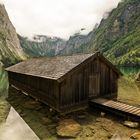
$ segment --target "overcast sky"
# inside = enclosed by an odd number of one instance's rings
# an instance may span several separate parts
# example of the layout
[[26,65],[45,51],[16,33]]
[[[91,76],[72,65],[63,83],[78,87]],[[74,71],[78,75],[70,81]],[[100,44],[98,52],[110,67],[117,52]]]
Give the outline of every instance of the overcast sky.
[[86,30],[82,32],[84,33],[88,33],[91,29],[92,30],[95,24],[100,22],[104,14],[104,13],[109,11],[113,8],[117,6],[117,5],[120,0],[3,0],[4,3],[10,18],[18,33],[22,35],[30,37],[35,34],[40,34],[54,36],[62,37],[67,39],[69,36],[77,32],[82,28],[86,28]]

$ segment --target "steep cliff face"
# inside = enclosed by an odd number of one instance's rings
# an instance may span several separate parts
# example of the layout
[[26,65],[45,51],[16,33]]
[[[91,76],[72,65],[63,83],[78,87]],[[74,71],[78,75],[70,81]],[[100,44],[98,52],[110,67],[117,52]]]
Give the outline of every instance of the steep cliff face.
[[87,35],[84,35],[76,34],[70,37],[68,41],[67,41],[65,46],[63,50],[62,50],[57,54],[64,55],[69,55],[75,53],[83,53],[85,52],[85,48],[89,47],[90,42],[93,37],[94,39],[94,34],[95,36],[94,31],[95,29],[92,31]]
[[2,6],[0,3],[0,61],[6,66],[13,64],[26,58],[26,57],[20,45],[19,40],[17,36],[16,31],[14,27],[9,19],[8,15],[3,4]]
[[58,54],[63,48],[64,50],[65,44],[66,46],[66,41],[60,38],[54,37],[50,37],[43,35],[37,35],[35,36],[31,39],[18,35],[20,42],[21,45],[23,49],[26,53],[27,54],[31,56],[31,57],[48,56],[54,56]]
[[90,45],[91,46],[86,49],[88,52],[93,51],[96,49],[102,50],[104,53],[113,63],[121,65],[129,66],[140,65],[140,1],[138,0],[123,0],[118,6],[117,8],[111,11],[107,19],[102,19],[101,23],[95,32],[95,36],[91,41]]
[[[140,66],[140,1],[138,0],[123,0],[123,1],[119,3],[118,7],[114,9],[109,13],[107,18],[102,20],[99,26],[94,29],[92,32],[78,41],[81,43],[77,44],[74,40],[78,37],[73,37],[72,41],[71,38],[68,42],[70,41],[71,47],[69,44],[62,52],[61,50],[61,54],[68,54],[80,52],[92,52],[96,50],[100,50],[115,64],[129,66]],[[85,39],[89,38],[89,40],[88,41]],[[75,51],[75,47],[76,45],[76,49]]]
[[85,47],[89,46],[89,42],[90,42],[94,35],[94,31],[91,31],[88,35],[84,35],[76,34],[70,37],[69,40],[64,40],[60,38],[56,37],[51,37],[43,35],[37,35],[30,39],[29,38],[18,35],[18,37],[20,41],[20,43],[24,51],[27,54],[32,57],[47,56],[64,55],[69,55],[75,53],[84,53],[85,49]]

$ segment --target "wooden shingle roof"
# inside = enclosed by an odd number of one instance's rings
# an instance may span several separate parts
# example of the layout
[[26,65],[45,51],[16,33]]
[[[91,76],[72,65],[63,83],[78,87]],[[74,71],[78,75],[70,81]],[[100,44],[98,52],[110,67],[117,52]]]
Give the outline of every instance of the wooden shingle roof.
[[52,79],[60,81],[62,80],[64,76],[74,69],[88,61],[91,57],[93,59],[99,56],[99,58],[103,59],[104,62],[111,67],[112,67],[113,70],[120,75],[122,75],[122,73],[110,62],[101,54],[99,53],[101,52],[95,52],[97,53],[87,54],[81,54],[69,56],[65,56],[47,57],[33,58],[22,62],[7,68],[5,69],[8,71],[9,71],[22,74],[29,75],[46,78],[48,79]]
[[51,79],[58,79],[67,73],[72,69],[78,65],[83,62],[90,57],[94,55],[95,54],[78,54],[80,55],[65,56],[47,57],[33,58],[22,62],[7,68],[6,70],[9,71],[23,74],[37,76],[46,78]]

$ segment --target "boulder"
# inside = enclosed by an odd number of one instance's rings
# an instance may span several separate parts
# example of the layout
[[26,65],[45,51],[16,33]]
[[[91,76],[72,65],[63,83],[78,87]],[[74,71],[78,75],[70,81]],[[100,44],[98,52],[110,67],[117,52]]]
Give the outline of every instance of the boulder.
[[101,112],[101,117],[103,117],[107,114],[105,112]]
[[133,140],[140,140],[140,131],[136,132],[135,133],[131,135],[130,139]]
[[86,117],[86,115],[84,114],[81,114],[77,115],[77,118],[80,119],[85,119]]
[[76,137],[82,130],[82,129],[81,125],[72,119],[67,119],[60,121],[58,127],[56,127],[57,133],[59,136],[70,137]]
[[136,81],[140,82],[140,72],[137,74]]
[[120,132],[116,131],[114,135],[112,136],[110,140],[126,140],[126,139]]
[[95,130],[91,127],[93,126],[90,126],[86,127],[82,134],[83,134],[87,137],[91,137],[95,134]]
[[131,128],[138,128],[139,127],[139,123],[137,122],[126,121],[125,120],[124,125]]

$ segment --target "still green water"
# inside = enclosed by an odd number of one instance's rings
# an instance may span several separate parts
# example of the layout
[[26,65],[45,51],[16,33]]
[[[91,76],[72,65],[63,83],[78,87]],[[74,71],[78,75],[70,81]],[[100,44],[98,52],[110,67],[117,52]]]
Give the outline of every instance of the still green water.
[[[2,68],[0,68],[0,136],[1,140],[13,140],[40,140],[38,139],[45,140],[57,140],[56,130],[57,124],[58,126],[57,121],[58,121],[55,115],[56,114],[51,114],[48,107],[47,106],[35,101],[31,98],[22,94],[20,94],[16,91],[11,91],[11,94],[8,95],[8,77],[6,71]],[[140,68],[124,67],[119,68],[124,75],[124,76],[119,82],[118,99],[125,102],[136,105],[140,105],[140,88],[135,83],[131,83],[127,78],[132,77],[130,78],[135,78],[137,74],[140,70]],[[86,121],[90,123],[90,118],[94,123],[95,119],[95,116],[89,113]],[[113,125],[113,130],[114,128],[114,127],[119,126],[119,128],[114,129],[125,130],[127,129],[122,126],[120,128],[120,124],[115,122],[115,125]],[[134,133],[129,130],[125,133],[131,134]],[[2,97],[6,97],[9,96],[7,100],[6,100]],[[86,127],[85,123],[82,127]],[[103,130],[100,127],[99,130]],[[85,129],[86,132],[89,129]],[[103,133],[99,131],[101,135]],[[99,128],[98,124],[96,127]]]
[[120,71],[125,75],[123,76],[126,76],[135,75],[133,76],[137,75],[138,72],[140,72],[140,67],[119,67]]

